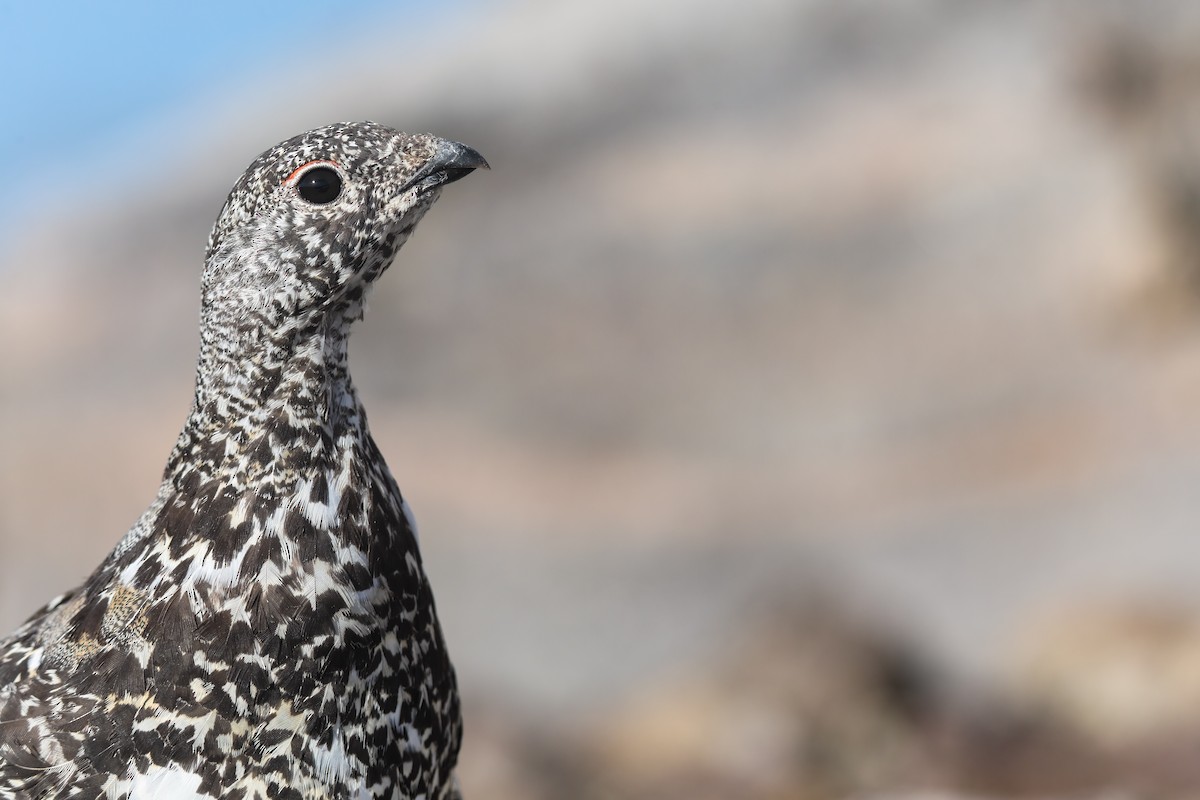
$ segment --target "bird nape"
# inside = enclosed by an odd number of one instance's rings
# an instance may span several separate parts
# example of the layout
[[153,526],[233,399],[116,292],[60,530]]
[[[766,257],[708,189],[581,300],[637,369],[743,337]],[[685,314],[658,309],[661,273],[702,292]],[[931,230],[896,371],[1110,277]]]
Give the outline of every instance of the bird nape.
[[454,769],[463,731],[455,682],[408,508],[372,437],[348,371],[347,346],[351,324],[362,316],[364,297],[446,185],[488,164],[470,147],[424,134],[406,134],[372,122],[323,126],[283,142],[260,155],[237,181],[210,234],[202,279],[201,341],[194,402],[151,505],[83,585],[53,601],[0,643],[0,800],[44,798],[295,798],[458,798]]

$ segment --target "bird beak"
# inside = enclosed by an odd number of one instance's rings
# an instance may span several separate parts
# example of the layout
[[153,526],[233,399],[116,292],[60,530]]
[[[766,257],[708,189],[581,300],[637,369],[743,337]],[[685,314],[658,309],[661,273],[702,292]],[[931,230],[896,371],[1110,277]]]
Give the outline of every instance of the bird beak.
[[438,152],[431,161],[434,172],[441,172],[445,174],[445,179],[440,182],[444,185],[459,180],[476,169],[490,169],[490,165],[481,154],[469,146],[454,141],[443,141],[439,147]]
[[437,188],[460,179],[476,169],[490,169],[488,163],[476,150],[460,143],[440,139],[435,153],[402,188],[402,193],[416,187],[422,192]]
[[475,150],[463,144],[447,140],[438,140],[435,153],[400,189],[401,195],[415,188],[420,192],[426,192],[461,179],[476,169],[490,169],[488,162]]

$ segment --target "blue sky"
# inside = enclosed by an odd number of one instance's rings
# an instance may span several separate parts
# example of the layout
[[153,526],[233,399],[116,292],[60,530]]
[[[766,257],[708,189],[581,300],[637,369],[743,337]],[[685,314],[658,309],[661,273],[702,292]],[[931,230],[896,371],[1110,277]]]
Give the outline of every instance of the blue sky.
[[159,116],[187,106],[193,97],[214,87],[235,82],[240,74],[253,75],[271,65],[308,62],[338,53],[341,43],[371,29],[373,18],[406,7],[432,13],[440,6],[430,0],[299,0],[259,2],[252,0],[207,0],[203,4],[137,0],[126,2],[16,2],[0,0],[0,72],[3,76],[0,110],[0,154],[6,167],[6,193],[0,193],[0,215],[19,209],[24,186],[34,198],[37,174],[51,163],[85,163],[88,157]]

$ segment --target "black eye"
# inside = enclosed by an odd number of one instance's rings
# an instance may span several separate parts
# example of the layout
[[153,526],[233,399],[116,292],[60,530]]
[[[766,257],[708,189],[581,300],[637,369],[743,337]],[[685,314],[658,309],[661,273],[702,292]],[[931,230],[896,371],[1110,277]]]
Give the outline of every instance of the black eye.
[[297,191],[304,200],[316,204],[326,204],[331,202],[339,196],[342,186],[342,179],[336,170],[327,166],[316,166],[303,173],[298,180],[296,184]]

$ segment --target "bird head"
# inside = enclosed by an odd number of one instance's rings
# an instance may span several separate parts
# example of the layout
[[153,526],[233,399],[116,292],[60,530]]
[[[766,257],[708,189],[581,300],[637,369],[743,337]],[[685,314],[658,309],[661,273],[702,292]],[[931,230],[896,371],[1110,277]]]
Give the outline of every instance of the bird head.
[[333,124],[303,133],[264,152],[249,167],[232,189],[209,238],[203,284],[204,316],[216,315],[241,329],[259,335],[306,326],[335,311],[359,314],[364,292],[385,269],[444,186],[479,168],[489,168],[484,158],[470,147],[426,134],[407,134],[373,122]]

